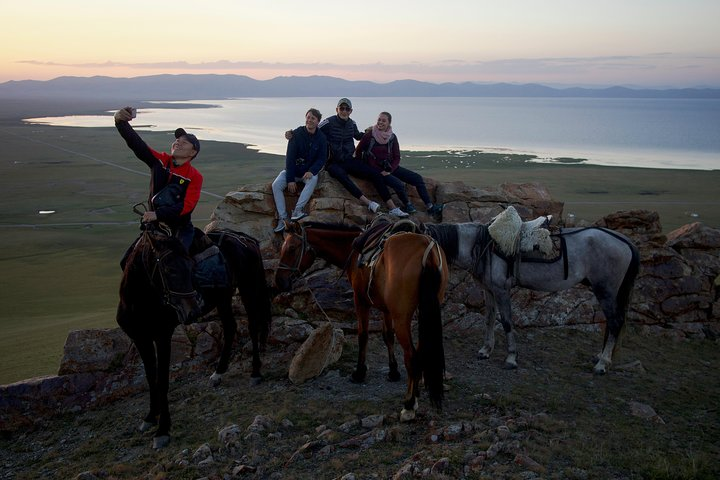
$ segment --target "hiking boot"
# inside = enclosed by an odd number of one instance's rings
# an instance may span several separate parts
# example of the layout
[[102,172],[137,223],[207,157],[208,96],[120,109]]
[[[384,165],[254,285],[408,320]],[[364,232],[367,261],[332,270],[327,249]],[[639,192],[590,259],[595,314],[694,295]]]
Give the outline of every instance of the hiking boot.
[[308,214],[302,211],[293,211],[292,215],[290,218],[290,220],[295,222],[300,220],[308,216]]
[[409,213],[407,214],[412,214],[417,212],[417,210],[414,206],[413,204],[408,202],[405,206],[405,212]]
[[409,214],[403,211],[398,207],[395,208],[390,210],[389,213],[391,215],[400,218],[407,217],[410,215]]
[[380,206],[377,202],[372,201],[368,204],[367,209],[376,214]]
[[440,205],[436,204],[427,209],[427,213],[434,216],[440,216],[443,210],[444,205],[440,204]]
[[282,219],[280,220],[279,220],[277,225],[273,230],[274,233],[282,233],[285,229],[285,221],[286,220]]

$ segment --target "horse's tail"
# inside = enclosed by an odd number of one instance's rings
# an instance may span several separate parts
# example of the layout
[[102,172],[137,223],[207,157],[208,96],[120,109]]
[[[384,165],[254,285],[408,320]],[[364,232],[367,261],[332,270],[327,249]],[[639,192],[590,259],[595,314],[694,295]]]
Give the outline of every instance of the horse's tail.
[[264,267],[261,253],[258,247],[252,248],[252,260],[244,274],[248,276],[249,281],[246,283],[251,287],[245,292],[241,292],[241,296],[247,312],[249,325],[251,336],[253,335],[253,329],[257,333],[259,340],[262,345],[266,344],[269,335],[271,324],[271,297],[270,288],[266,280]]
[[442,326],[440,302],[438,298],[442,279],[440,269],[437,265],[423,265],[420,276],[419,289],[418,321],[419,347],[417,352],[420,369],[423,373],[425,383],[431,404],[440,410],[442,406],[443,392],[443,380],[445,368],[445,362],[442,332]]
[[638,249],[631,241],[626,241],[631,251],[631,258],[624,277],[618,292],[617,299],[619,314],[622,316],[623,322],[626,317],[630,302],[635,280],[639,272],[640,266],[640,257]]
[[209,233],[213,239],[220,247],[228,262],[228,267],[232,272],[233,281],[241,297],[247,313],[249,333],[252,339],[258,338],[261,344],[265,344],[269,335],[271,324],[271,298],[270,289],[266,280],[262,256],[257,240],[246,234],[229,230],[223,230]]

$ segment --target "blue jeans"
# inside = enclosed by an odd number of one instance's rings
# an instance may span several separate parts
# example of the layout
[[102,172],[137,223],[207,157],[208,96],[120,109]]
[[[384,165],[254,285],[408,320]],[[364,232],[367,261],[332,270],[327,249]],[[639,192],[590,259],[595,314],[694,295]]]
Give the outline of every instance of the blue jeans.
[[[287,187],[286,171],[282,170],[272,184],[273,195],[279,219],[287,219],[286,205],[284,191]],[[305,183],[301,191],[296,205],[294,210],[298,212],[302,211],[310,199],[318,182],[318,175],[313,175],[311,179],[306,182],[301,178],[295,178],[296,183]]]

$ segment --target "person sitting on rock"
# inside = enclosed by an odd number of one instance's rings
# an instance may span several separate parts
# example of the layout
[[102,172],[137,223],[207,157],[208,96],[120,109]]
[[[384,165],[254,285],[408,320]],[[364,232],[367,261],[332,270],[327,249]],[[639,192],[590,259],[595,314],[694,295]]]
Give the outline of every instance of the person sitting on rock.
[[327,141],[324,133],[317,128],[323,115],[316,108],[311,108],[305,113],[305,126],[300,126],[293,131],[292,137],[288,142],[285,162],[286,166],[272,183],[272,191],[278,215],[278,223],[273,232],[280,233],[285,229],[285,223],[288,217],[284,193],[285,188],[292,194],[298,193],[298,182],[305,183],[290,218],[293,221],[297,221],[307,216],[304,208],[310,199],[318,182],[318,175],[325,163],[327,156]]
[[[392,199],[389,191],[380,174],[358,159],[354,159],[355,144],[354,140],[362,138],[363,134],[358,130],[357,125],[350,117],[352,110],[352,102],[346,98],[342,98],[337,102],[336,114],[327,118],[320,123],[318,128],[326,135],[329,147],[329,156],[326,169],[330,176],[339,181],[351,195],[364,203],[371,212],[377,213],[380,206],[377,202],[370,200],[350,178],[350,175],[370,181],[389,209],[390,214],[399,217],[407,217],[408,214],[397,208]],[[288,139],[293,137],[289,130],[285,135]]]
[[355,151],[355,157],[364,161],[374,170],[380,173],[386,185],[393,189],[404,206],[407,213],[413,213],[417,211],[413,204],[408,199],[405,184],[409,184],[415,187],[427,210],[428,215],[439,216],[442,211],[442,205],[437,205],[432,202],[422,176],[406,168],[400,166],[400,151],[399,144],[391,126],[392,118],[391,114],[387,112],[380,112],[376,124],[368,131],[364,135],[358,144]]

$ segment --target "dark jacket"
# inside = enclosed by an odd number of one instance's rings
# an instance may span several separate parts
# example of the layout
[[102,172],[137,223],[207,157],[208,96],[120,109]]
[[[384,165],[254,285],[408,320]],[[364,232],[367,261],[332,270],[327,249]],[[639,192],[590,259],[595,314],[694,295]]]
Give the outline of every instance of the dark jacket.
[[387,144],[381,144],[372,141],[372,131],[364,134],[357,146],[355,154],[356,158],[361,158],[370,166],[379,171],[383,171],[394,172],[400,164],[400,148],[396,137],[393,133],[390,140]]
[[[203,177],[191,164],[191,162],[187,162],[180,166],[174,166],[169,153],[155,151],[148,146],[127,122],[114,122],[122,138],[133,151],[136,157],[145,163],[151,169],[151,182],[149,196],[149,207],[156,212],[158,220],[169,225],[173,229],[185,226],[191,222],[191,215],[199,200],[202,187]],[[175,185],[161,194],[163,201],[153,201],[154,197],[170,185]],[[171,189],[173,195],[165,195]]]
[[346,121],[340,119],[336,114],[321,121],[319,127],[327,138],[330,152],[329,161],[336,163],[343,163],[347,161],[351,161],[355,150],[355,145],[354,140],[360,140],[364,134],[358,130],[356,123],[351,118]]
[[327,158],[327,154],[328,150],[326,136],[320,129],[316,129],[315,134],[310,134],[304,125],[294,129],[292,137],[288,142],[286,157],[286,179],[288,183],[295,182],[295,179],[303,176],[306,172],[310,171],[313,175],[317,175],[324,165]]

